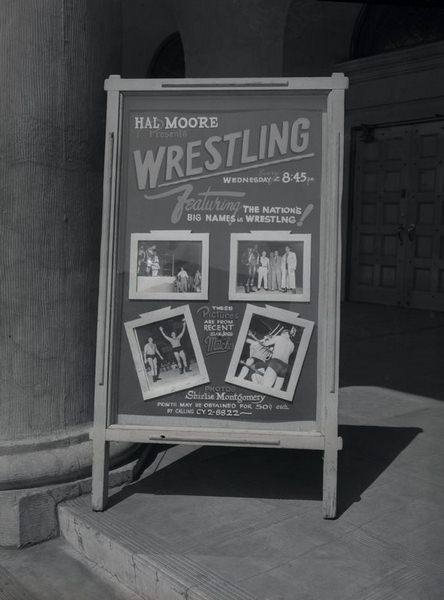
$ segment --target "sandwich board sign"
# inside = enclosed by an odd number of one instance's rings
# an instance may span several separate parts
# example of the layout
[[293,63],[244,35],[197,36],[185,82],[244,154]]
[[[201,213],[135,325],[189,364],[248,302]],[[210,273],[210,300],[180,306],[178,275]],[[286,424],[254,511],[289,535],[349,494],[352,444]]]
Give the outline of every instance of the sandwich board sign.
[[110,441],[311,449],[324,452],[323,513],[328,519],[336,514],[337,453],[342,444],[337,432],[340,271],[340,204],[342,180],[344,93],[349,81],[341,74],[318,78],[126,80],[114,75],[106,81],[107,113],[93,448],[93,510],[104,510],[107,500],[108,457]]

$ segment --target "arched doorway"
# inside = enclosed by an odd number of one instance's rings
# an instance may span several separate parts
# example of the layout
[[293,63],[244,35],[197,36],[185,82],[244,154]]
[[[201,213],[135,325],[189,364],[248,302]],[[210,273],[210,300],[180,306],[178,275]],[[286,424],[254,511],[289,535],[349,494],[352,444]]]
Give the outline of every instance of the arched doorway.
[[358,105],[353,116],[354,123],[361,118],[361,123],[351,128],[353,142],[350,205],[348,296],[352,300],[444,311],[444,115],[434,107],[443,105],[433,101],[443,93],[431,74],[433,69],[442,74],[442,60],[438,62],[444,38],[444,9],[412,6],[379,6],[365,7],[357,22],[352,48],[356,72],[356,96]]
[[357,21],[352,39],[351,58],[355,59],[370,56],[404,48],[411,48],[416,46],[439,41],[444,39],[444,8],[417,6],[407,6],[367,5],[362,9]]
[[182,41],[179,33],[175,32],[169,36],[160,44],[153,57],[147,71],[147,78],[185,78],[185,62],[184,51]]

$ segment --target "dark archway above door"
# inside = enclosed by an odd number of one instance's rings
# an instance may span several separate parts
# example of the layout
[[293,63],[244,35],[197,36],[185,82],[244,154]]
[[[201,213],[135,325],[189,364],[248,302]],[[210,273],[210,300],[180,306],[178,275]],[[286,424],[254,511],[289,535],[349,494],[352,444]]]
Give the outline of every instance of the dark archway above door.
[[169,36],[160,44],[153,57],[147,71],[146,78],[185,78],[185,62],[184,51],[181,37],[179,33],[175,32]]
[[351,58],[356,59],[401,49],[408,48],[444,40],[444,8],[438,7],[374,5],[367,5],[362,11],[357,21],[352,41]]

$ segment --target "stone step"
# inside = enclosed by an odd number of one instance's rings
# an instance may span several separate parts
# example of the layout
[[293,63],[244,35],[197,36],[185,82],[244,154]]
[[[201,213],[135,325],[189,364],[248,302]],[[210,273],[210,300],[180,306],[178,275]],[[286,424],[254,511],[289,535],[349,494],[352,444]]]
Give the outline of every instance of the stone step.
[[255,600],[251,595],[198,563],[173,550],[154,536],[147,537],[137,526],[137,521],[132,524],[115,519],[115,514],[105,512],[100,514],[92,513],[90,499],[83,497],[69,502],[59,507],[60,528],[62,536],[77,550],[95,564],[114,576],[119,582],[146,600]]
[[[196,447],[176,446],[158,456],[157,462],[148,469],[143,480],[133,486],[128,486],[110,498],[110,507],[104,513],[94,513],[91,509],[91,499],[87,496],[69,501],[59,506],[60,531],[65,540],[90,561],[113,576],[122,584],[146,600],[256,600],[251,595],[223,576],[189,555],[184,549],[177,536],[174,519],[181,519],[176,501],[189,507],[196,504],[197,499],[181,500],[174,496],[164,497],[160,494],[146,494],[146,486],[159,485],[159,478],[175,478],[175,470],[171,476],[171,468],[177,469],[187,477],[182,460],[198,460],[191,457]],[[202,507],[202,512],[198,511],[188,517],[183,514],[189,528],[192,519],[201,514],[203,523],[208,508]],[[162,525],[172,528],[176,535],[163,534]],[[166,523],[170,515],[170,524]]]

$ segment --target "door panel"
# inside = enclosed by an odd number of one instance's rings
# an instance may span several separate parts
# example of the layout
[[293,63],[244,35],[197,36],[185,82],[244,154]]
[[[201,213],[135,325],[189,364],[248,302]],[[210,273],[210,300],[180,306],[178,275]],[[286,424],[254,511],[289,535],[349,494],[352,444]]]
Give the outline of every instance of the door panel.
[[444,310],[444,122],[431,122],[420,124],[375,128],[370,135],[358,137],[356,147],[356,164],[353,199],[350,296],[352,300]]
[[411,133],[408,129],[396,127],[374,130],[372,140],[359,140],[357,145],[356,170],[354,197],[352,263],[350,295],[353,300],[394,304],[400,303],[403,292],[404,281],[402,272],[405,253],[404,231],[400,226],[405,219],[406,206],[405,191],[408,174],[407,168],[408,148],[406,141]]
[[444,262],[440,256],[442,239],[444,232],[442,213],[444,184],[444,123],[427,123],[412,127],[410,161],[410,182],[411,196],[408,208],[407,225],[408,237],[406,271],[407,289],[406,304],[413,307],[444,310],[444,290],[440,282],[444,268]]

